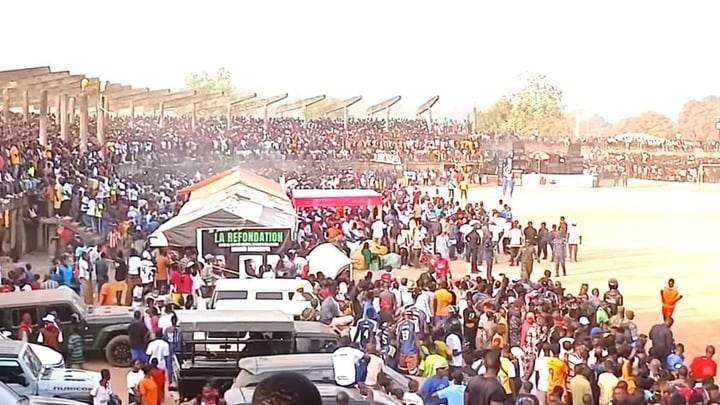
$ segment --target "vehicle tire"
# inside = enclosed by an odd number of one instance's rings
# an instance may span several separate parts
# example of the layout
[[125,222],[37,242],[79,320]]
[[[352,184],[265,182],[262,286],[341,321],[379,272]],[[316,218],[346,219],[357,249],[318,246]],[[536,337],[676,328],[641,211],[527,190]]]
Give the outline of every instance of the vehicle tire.
[[105,346],[105,359],[112,367],[130,367],[132,363],[131,358],[130,343],[128,335],[119,335],[112,338]]

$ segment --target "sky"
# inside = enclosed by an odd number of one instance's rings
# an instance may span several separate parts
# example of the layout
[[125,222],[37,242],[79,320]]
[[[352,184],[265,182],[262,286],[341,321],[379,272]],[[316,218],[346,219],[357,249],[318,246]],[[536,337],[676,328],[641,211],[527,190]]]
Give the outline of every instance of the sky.
[[411,111],[435,95],[441,95],[433,115],[462,115],[476,107],[485,109],[500,97],[520,87],[519,75],[544,74],[564,91],[567,109],[597,113],[612,121],[651,110],[676,118],[686,100],[720,93],[720,59],[717,46],[720,35],[720,1],[689,1],[659,0],[605,1],[523,0],[490,1],[368,0],[176,0],[30,1],[6,0],[3,4],[2,30],[8,37],[0,43],[0,70],[44,66],[140,87],[181,89],[187,73],[224,67],[230,71],[237,90],[258,93],[260,97],[288,93],[291,100],[325,94],[329,97],[348,98],[362,94],[365,107],[401,94],[401,111]]

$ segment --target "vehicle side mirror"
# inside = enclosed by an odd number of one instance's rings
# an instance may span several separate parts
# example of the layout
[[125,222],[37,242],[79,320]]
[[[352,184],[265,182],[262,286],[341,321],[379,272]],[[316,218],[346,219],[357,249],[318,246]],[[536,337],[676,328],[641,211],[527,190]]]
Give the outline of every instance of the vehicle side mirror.
[[17,383],[20,385],[24,387],[26,387],[30,384],[29,383],[27,379],[26,376],[22,375],[18,375],[20,376],[17,376]]

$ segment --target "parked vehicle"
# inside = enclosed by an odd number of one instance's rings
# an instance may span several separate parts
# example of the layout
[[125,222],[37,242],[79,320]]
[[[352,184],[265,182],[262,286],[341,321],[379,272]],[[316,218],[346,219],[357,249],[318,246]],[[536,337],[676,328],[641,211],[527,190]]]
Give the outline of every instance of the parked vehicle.
[[[241,359],[238,363],[240,370],[233,382],[232,389],[254,386],[271,375],[281,372],[293,372],[301,374],[316,383],[335,383],[335,377],[331,353],[312,353],[310,354],[296,354],[250,357]],[[383,372],[394,386],[408,392],[408,379],[387,365],[383,365]]]
[[31,317],[33,330],[39,330],[42,317],[48,313],[53,312],[57,314],[56,319],[64,334],[68,336],[73,315],[78,318],[82,326],[82,331],[85,353],[101,353],[107,362],[113,367],[126,367],[131,364],[128,333],[128,326],[132,319],[133,310],[127,307],[113,306],[89,306],[85,304],[81,297],[70,288],[61,287],[56,289],[15,292],[0,294],[0,326],[13,331],[13,337],[17,339],[17,328],[23,314],[27,313]]
[[0,341],[0,381],[7,385],[20,395],[71,399],[91,404],[89,392],[101,378],[99,372],[75,369],[61,369],[44,367],[28,343],[18,341]]
[[[252,310],[266,311],[271,310],[278,310],[286,313],[298,319],[304,310],[310,306],[312,286],[307,280],[285,279],[219,279],[216,284],[208,306],[209,309]],[[305,294],[300,295],[297,291],[299,286],[303,287]]]
[[[43,365],[49,368],[65,368],[65,360],[62,354],[46,346],[38,344],[30,343],[30,346],[37,355]],[[12,331],[8,330],[4,330],[0,335],[0,341],[12,340]]]
[[338,337],[332,329],[323,324],[311,322],[294,322],[290,316],[280,311],[252,311],[209,310],[205,311],[180,311],[176,313],[181,333],[181,346],[174,355],[172,385],[178,389],[180,398],[191,398],[197,395],[210,376],[224,388],[228,388],[239,371],[238,360],[246,357],[309,352],[330,352],[337,345]]
[[[365,396],[358,389],[342,387],[334,384],[315,384],[320,394],[323,404],[335,404],[338,392],[343,392],[347,393],[349,400],[348,405],[364,405],[368,403]],[[229,390],[225,393],[224,398],[228,405],[248,405],[252,404],[252,398],[256,387],[245,387]],[[374,403],[384,405],[393,405],[400,404],[387,394],[377,390],[373,390],[373,397]]]
[[92,404],[92,402],[82,402],[69,399],[32,396],[20,395],[4,383],[0,382],[0,404],[21,405],[77,405]]

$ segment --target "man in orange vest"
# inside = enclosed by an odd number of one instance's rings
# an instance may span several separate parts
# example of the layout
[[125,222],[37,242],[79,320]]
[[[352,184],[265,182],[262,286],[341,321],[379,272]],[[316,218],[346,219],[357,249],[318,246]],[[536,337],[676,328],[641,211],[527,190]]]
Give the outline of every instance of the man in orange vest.
[[662,311],[663,319],[667,319],[673,315],[677,302],[681,300],[683,296],[679,294],[677,287],[675,285],[675,281],[671,277],[668,281],[668,285],[660,291],[661,295]]

